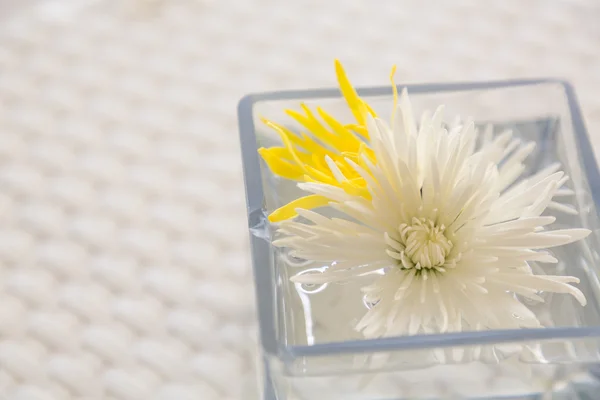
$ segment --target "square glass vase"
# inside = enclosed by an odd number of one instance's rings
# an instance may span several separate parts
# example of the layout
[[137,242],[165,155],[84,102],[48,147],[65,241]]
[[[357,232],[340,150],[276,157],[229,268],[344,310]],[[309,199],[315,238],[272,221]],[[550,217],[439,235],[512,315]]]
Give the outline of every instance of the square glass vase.
[[[510,127],[516,137],[536,142],[536,149],[528,158],[524,177],[558,161],[570,179],[566,185],[575,193],[566,202],[580,211],[577,215],[553,212],[557,219],[550,228],[585,227],[593,233],[583,240],[551,250],[559,263],[540,267],[544,272],[578,277],[582,282],[577,285],[589,301],[583,308],[567,294],[541,293],[544,303],[527,304],[545,328],[534,329],[478,331],[365,339],[353,327],[371,305],[364,301],[360,289],[366,282],[350,281],[346,283],[309,286],[291,282],[290,277],[303,271],[327,267],[295,259],[272,245],[275,229],[266,218],[273,210],[305,194],[293,182],[273,175],[256,151],[260,148],[282,145],[278,135],[260,121],[263,117],[285,125],[295,132],[301,132],[301,127],[284,113],[285,109],[299,109],[302,102],[310,107],[320,106],[344,123],[352,123],[352,117],[337,89],[280,92],[249,95],[241,100],[238,110],[252,259],[256,290],[260,335],[261,400],[315,400],[502,399],[597,399],[600,392],[600,283],[598,279],[600,224],[597,210],[600,199],[600,177],[590,143],[572,87],[563,80],[541,80],[413,85],[407,86],[416,117],[444,103],[446,117],[460,116],[473,118],[477,126],[493,125],[495,133]],[[392,102],[391,87],[358,89],[359,93],[383,119],[389,119]]]

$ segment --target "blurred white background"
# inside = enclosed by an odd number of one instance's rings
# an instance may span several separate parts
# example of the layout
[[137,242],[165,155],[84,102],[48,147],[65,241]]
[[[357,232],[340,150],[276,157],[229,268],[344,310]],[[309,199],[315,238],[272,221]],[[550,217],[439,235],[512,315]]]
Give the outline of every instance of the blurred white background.
[[387,85],[391,65],[397,64],[397,83],[414,83],[536,77],[564,77],[574,83],[596,151],[600,150],[600,3],[593,0],[547,0],[487,2],[472,0],[438,1],[331,1],[301,0],[292,2],[181,0],[48,0],[43,2],[2,0],[0,6],[0,316],[0,396],[10,400],[71,399],[208,399],[248,399],[243,389],[253,378],[254,311],[236,119],[236,101],[249,92],[334,86],[333,58],[341,58],[355,86]]

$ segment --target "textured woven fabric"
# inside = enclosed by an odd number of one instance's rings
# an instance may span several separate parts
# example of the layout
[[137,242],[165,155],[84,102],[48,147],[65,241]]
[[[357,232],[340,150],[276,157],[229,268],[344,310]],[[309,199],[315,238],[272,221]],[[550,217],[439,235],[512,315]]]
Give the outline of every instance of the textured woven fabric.
[[247,92],[334,85],[333,58],[339,56],[356,86],[386,84],[391,64],[398,64],[397,82],[455,81],[548,76],[564,77],[575,84],[596,150],[600,141],[595,133],[600,127],[600,4],[592,0],[479,2],[475,0],[435,1],[377,1],[369,9],[366,2],[301,0],[293,2],[181,0],[49,1],[17,10],[5,0],[0,42],[0,399],[21,400],[127,400],[248,399],[247,384],[253,380],[254,311],[235,109],[238,99]]

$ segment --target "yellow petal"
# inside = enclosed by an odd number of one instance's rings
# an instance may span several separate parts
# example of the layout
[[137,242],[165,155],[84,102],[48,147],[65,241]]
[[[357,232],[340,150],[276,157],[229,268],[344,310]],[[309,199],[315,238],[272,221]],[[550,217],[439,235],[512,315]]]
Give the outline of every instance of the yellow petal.
[[345,125],[345,128],[353,131],[359,134],[364,137],[364,138],[369,139],[369,135],[368,130],[365,125],[363,126],[355,124],[347,124],[349,125]]
[[367,112],[375,117],[376,115],[373,109],[363,100],[359,97],[356,91],[350,82],[340,61],[336,59],[335,64],[336,74],[341,92],[359,125],[364,127],[366,124],[366,114]]
[[265,118],[261,118],[262,122],[269,127],[276,130],[280,136],[281,135],[284,134],[291,142],[297,145],[302,145],[302,138],[297,135],[284,126],[276,123],[272,121]]
[[318,195],[310,195],[298,199],[291,202],[283,206],[276,210],[272,213],[268,217],[271,222],[278,222],[292,218],[296,217],[297,215],[296,209],[300,208],[307,209],[312,209],[328,205],[328,203],[331,201],[325,197]]
[[280,147],[275,147],[268,149],[262,148],[258,149],[258,152],[265,161],[273,173],[287,179],[298,180],[304,176],[304,171],[298,166],[294,165],[277,154],[281,150],[287,150]]
[[329,169],[322,168],[321,170],[309,165],[306,165],[305,168],[307,175],[311,176],[311,177],[319,182],[329,184],[334,186],[338,186],[338,182],[333,176]]
[[305,164],[302,161],[297,153],[295,148],[289,136],[286,132],[286,129],[279,125],[270,121],[264,122],[270,127],[274,129],[278,132],[283,143],[285,147],[289,152],[292,159],[300,168],[304,168]]
[[374,118],[378,116],[376,114],[375,112],[367,102],[361,99],[363,104],[367,110]]
[[[295,165],[295,159],[290,153],[287,148],[279,147],[268,148],[268,151],[272,157],[277,157],[281,158],[290,163]],[[299,159],[305,164],[311,162],[311,155],[306,153],[298,152],[296,154]]]
[[318,113],[323,119],[333,130],[341,140],[341,145],[336,146],[336,150],[341,151],[355,150],[359,146],[361,142],[359,138],[354,135],[348,128],[334,118],[329,114],[322,109],[318,108]]
[[306,105],[302,104],[301,106],[307,116],[293,110],[286,110],[286,113],[307,129],[311,134],[325,144],[333,148],[337,148],[344,145],[343,141],[327,129],[323,125],[315,116]]
[[335,64],[336,74],[340,90],[356,120],[360,125],[365,125],[366,121],[361,109],[362,107],[362,101],[351,84],[340,61],[335,59]]

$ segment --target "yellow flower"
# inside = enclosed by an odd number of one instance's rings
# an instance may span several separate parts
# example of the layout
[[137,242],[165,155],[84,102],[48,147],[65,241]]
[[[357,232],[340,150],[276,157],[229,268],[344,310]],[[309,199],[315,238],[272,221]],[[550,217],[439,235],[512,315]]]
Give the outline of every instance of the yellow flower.
[[[300,124],[306,131],[298,134],[275,122],[263,119],[265,124],[277,131],[283,142],[283,147],[261,148],[259,152],[273,173],[285,178],[299,181],[324,183],[341,188],[349,194],[370,198],[365,181],[345,160],[348,159],[364,167],[364,154],[375,163],[374,155],[368,144],[368,132],[366,126],[367,113],[376,118],[375,111],[360,97],[350,83],[340,62],[336,59],[335,64],[337,78],[341,93],[356,120],[355,124],[343,124],[319,107],[316,108],[316,114],[305,105],[301,104],[302,112],[286,110],[287,114]],[[273,212],[269,217],[269,221],[276,222],[296,217],[296,208],[311,209],[327,205],[329,200],[319,195],[309,195],[291,202]]]

